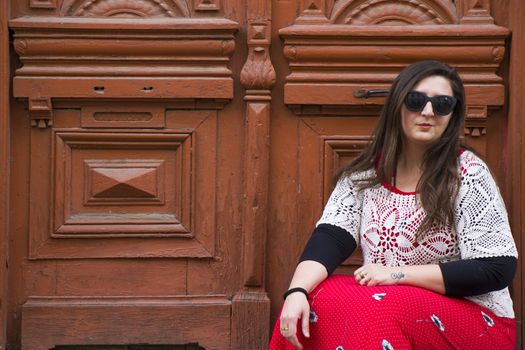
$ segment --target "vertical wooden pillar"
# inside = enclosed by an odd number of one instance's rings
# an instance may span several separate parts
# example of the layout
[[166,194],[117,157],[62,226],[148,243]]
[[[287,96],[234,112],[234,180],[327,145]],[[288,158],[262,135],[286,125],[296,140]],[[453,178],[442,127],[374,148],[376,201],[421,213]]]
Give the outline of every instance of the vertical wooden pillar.
[[247,3],[248,58],[241,72],[241,84],[247,90],[244,98],[246,102],[245,123],[244,174],[243,233],[242,289],[233,298],[232,337],[232,349],[267,349],[270,314],[270,302],[265,291],[265,252],[267,232],[269,176],[269,140],[271,89],[275,83],[276,75],[269,56],[271,25],[271,5],[269,1],[260,0]]
[[4,350],[6,346],[7,313],[8,279],[7,273],[8,255],[8,209],[9,197],[8,193],[9,171],[10,166],[9,161],[9,118],[10,86],[9,53],[9,34],[8,29],[9,5],[9,1],[1,1],[0,4],[0,165],[0,267],[0,350]]
[[510,201],[509,213],[511,225],[521,258],[513,285],[513,297],[518,325],[518,348],[522,350],[523,339],[525,332],[525,325],[523,321],[524,311],[525,290],[523,284],[525,270],[523,260],[523,255],[525,251],[524,227],[521,219],[525,214],[525,194],[523,190],[525,186],[525,164],[522,160],[525,153],[525,145],[523,141],[525,106],[523,99],[525,92],[525,68],[522,63],[525,56],[525,3],[521,0],[511,0],[509,8],[509,28],[512,32],[510,55],[509,82],[508,147],[507,155],[508,159],[508,171],[511,179],[507,183],[506,192]]

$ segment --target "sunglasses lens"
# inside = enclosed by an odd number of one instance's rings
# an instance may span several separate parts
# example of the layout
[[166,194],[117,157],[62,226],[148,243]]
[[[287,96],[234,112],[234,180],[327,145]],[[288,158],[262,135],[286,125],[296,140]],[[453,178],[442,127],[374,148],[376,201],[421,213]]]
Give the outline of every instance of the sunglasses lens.
[[413,112],[418,112],[422,111],[427,101],[425,95],[421,93],[416,91],[413,91],[408,93],[405,99],[405,104],[407,108],[408,109]]
[[432,101],[432,105],[434,110],[436,114],[441,115],[446,115],[450,114],[453,110],[455,106],[456,102],[455,98],[454,98],[450,96],[438,96]]
[[416,91],[412,91],[407,94],[405,101],[405,105],[407,109],[413,112],[421,112],[425,107],[428,101],[431,101],[432,107],[435,114],[443,116],[450,114],[453,110],[455,106],[457,101],[453,96],[449,96],[443,95],[430,98],[424,94],[420,92]]

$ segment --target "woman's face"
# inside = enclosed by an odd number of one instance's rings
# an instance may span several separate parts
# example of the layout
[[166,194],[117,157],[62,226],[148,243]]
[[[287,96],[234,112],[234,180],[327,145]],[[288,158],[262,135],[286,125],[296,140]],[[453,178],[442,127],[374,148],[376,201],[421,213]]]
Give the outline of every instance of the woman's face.
[[[428,101],[422,111],[418,112],[413,112],[407,109],[404,103],[401,109],[401,113],[402,125],[406,146],[422,146],[426,148],[441,137],[451,119],[452,113],[444,116],[438,115],[434,111],[430,101]],[[441,95],[453,96],[453,92],[449,80],[441,76],[429,76],[418,83],[413,90],[420,92],[430,97]]]

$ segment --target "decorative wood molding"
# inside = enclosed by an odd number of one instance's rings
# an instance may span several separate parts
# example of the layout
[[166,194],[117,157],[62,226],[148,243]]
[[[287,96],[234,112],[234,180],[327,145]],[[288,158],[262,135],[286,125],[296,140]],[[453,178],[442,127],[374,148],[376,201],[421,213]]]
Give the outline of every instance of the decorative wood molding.
[[52,126],[53,122],[53,110],[51,100],[50,98],[29,98],[28,108],[29,112],[31,121],[31,126],[41,128],[46,128]]
[[489,24],[494,24],[494,19],[491,14],[490,9],[490,0],[462,0],[458,2],[458,6],[459,12],[462,16],[460,23],[463,24],[482,25]]
[[274,85],[276,81],[276,75],[275,70],[271,62],[269,53],[270,39],[270,21],[251,21],[248,26],[248,40],[249,52],[247,60],[241,72],[240,80],[243,87],[247,90],[270,90]]
[[330,19],[330,23],[360,25],[409,25],[442,24],[454,24],[458,23],[458,18],[457,11],[452,2],[447,0],[399,0],[395,1],[389,0],[342,0],[335,3]]
[[30,0],[30,8],[33,9],[56,9],[57,5],[57,0]]
[[246,113],[244,171],[246,175],[246,180],[244,190],[245,204],[243,208],[243,277],[245,286],[264,287],[264,273],[265,251],[267,233],[268,191],[269,153],[270,91],[276,80],[276,75],[269,56],[271,22],[266,19],[258,19],[249,21],[248,30],[248,58],[241,72],[240,82],[246,90]]
[[478,137],[486,134],[487,118],[488,114],[487,111],[488,109],[486,105],[479,106],[467,105],[467,109],[465,119],[465,123],[464,132],[465,136]]
[[[212,258],[215,254],[215,187],[216,153],[208,151],[216,148],[217,111],[170,111],[170,117],[179,119],[178,127],[159,130],[128,130],[100,129],[87,131],[76,128],[61,129],[65,120],[75,119],[80,123],[81,111],[57,108],[55,112],[57,122],[51,130],[31,130],[30,167],[37,170],[31,174],[29,194],[34,199],[29,205],[29,259],[136,258]],[[206,172],[196,172],[195,168],[202,168],[205,164]],[[99,102],[101,111],[108,102]]]
[[232,73],[228,66],[231,55],[235,49],[234,34],[238,26],[235,22],[224,19],[174,19],[154,18],[139,20],[116,18],[41,17],[37,18],[25,17],[12,20],[9,25],[14,32],[14,46],[22,65],[15,73],[13,90],[15,97],[40,98],[39,91],[45,91],[48,98],[86,98],[97,99],[106,98],[185,99],[230,100],[233,96],[233,86]]
[[[117,345],[142,344],[163,345],[170,344],[174,345],[196,343],[207,349],[230,349],[230,338],[232,303],[225,295],[193,296],[167,296],[153,297],[123,297],[113,296],[91,297],[30,297],[22,307],[22,330],[21,345],[22,349],[44,350],[53,349],[57,345],[92,345],[108,344]],[[130,330],[142,330],[130,332]]]
[[301,15],[296,19],[296,24],[314,24],[329,23],[328,15],[326,11],[327,9],[327,0],[300,0],[300,11]]
[[62,6],[61,16],[68,16],[95,17],[118,17],[125,18],[162,17],[190,17],[190,11],[187,2],[183,0],[114,0],[77,0],[71,4]]
[[221,7],[220,4],[220,0],[195,0],[194,10],[198,12],[213,12],[220,11]]
[[424,59],[436,59],[444,61],[456,67],[464,80],[467,93],[467,104],[475,106],[500,106],[504,104],[504,87],[502,78],[497,75],[497,71],[503,59],[505,50],[505,40],[510,32],[505,28],[492,25],[480,26],[454,25],[426,26],[412,26],[410,30],[399,26],[368,26],[324,25],[310,26],[295,25],[280,30],[280,34],[284,41],[284,54],[289,62],[291,73],[286,77],[285,90],[285,104],[304,110],[306,106],[316,107],[320,110],[328,109],[328,106],[343,106],[349,110],[383,105],[384,97],[372,97],[365,99],[354,96],[354,91],[361,89],[387,89],[399,71],[410,63]]

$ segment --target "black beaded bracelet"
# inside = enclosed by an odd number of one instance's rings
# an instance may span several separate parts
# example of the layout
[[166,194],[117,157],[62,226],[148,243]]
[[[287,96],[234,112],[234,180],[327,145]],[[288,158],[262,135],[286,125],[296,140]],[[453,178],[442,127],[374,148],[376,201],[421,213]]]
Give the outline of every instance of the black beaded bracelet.
[[296,287],[288,290],[283,294],[283,298],[286,300],[287,297],[291,294],[296,292],[300,292],[304,294],[308,300],[308,293],[306,289],[300,287]]

